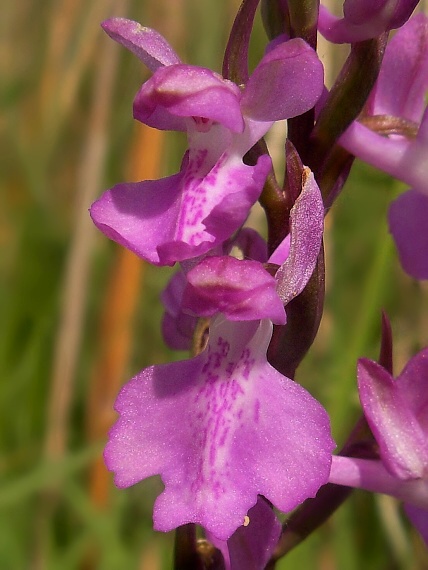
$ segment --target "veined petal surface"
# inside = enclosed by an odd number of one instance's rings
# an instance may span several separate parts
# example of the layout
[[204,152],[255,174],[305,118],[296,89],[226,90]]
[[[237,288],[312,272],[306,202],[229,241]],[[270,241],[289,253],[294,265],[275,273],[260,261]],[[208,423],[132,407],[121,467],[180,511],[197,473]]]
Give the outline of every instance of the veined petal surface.
[[240,106],[240,90],[235,84],[224,79],[216,73],[208,69],[191,65],[178,64],[161,68],[148,80],[141,87],[134,100],[134,117],[145,124],[157,128],[164,129],[168,119],[175,117],[189,118],[194,117],[218,122],[233,132],[244,132],[244,121]]
[[219,315],[212,324],[207,348],[194,359],[146,368],[124,386],[114,406],[121,416],[112,429],[105,453],[107,467],[115,473],[115,482],[120,487],[126,487],[154,474],[160,474],[165,486],[164,492],[157,498],[154,510],[155,529],[167,531],[189,522],[198,523],[220,540],[226,540],[244,523],[244,518],[261,494],[283,511],[290,511],[306,498],[314,496],[319,488],[328,478],[333,447],[328,417],[323,407],[299,385],[284,377],[269,365],[266,359],[266,350],[272,334],[272,326],[269,320],[231,323]]
[[255,506],[250,509],[245,525],[240,526],[227,541],[222,541],[218,540],[212,535],[208,534],[207,538],[223,553],[226,570],[264,570],[276,546],[280,536],[281,530],[281,525],[273,510],[268,504],[264,498],[259,497]]
[[188,161],[181,173],[159,180],[117,185],[102,195],[91,207],[91,216],[96,226],[110,238],[131,250],[141,257],[156,265],[172,265],[176,262],[202,255],[230,237],[244,222],[251,207],[258,198],[271,165],[268,155],[261,156],[255,166],[247,166],[242,161],[242,156],[227,150],[213,163],[219,151],[208,146],[216,141],[214,135],[211,141],[207,136],[199,147],[193,149]]
[[152,72],[156,71],[159,67],[171,65],[180,63],[180,59],[168,42],[155,30],[142,26],[137,22],[123,18],[112,18],[102,22],[102,27],[107,34],[114,40],[122,45],[137,56]]
[[404,269],[408,274],[417,279],[428,279],[428,195],[414,190],[409,190],[401,195],[392,202],[389,208],[388,218],[389,228],[397,247],[401,263]]

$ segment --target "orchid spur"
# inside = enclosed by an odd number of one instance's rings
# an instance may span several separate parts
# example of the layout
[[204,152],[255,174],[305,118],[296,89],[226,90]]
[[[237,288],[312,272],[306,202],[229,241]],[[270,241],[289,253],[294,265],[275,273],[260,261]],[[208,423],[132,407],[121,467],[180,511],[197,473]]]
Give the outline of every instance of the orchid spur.
[[354,43],[377,37],[383,33],[393,29],[400,28],[409,18],[420,0],[345,0],[343,4],[344,18],[337,17],[330,13],[327,7],[321,4],[318,24],[319,30],[326,39],[334,43]]

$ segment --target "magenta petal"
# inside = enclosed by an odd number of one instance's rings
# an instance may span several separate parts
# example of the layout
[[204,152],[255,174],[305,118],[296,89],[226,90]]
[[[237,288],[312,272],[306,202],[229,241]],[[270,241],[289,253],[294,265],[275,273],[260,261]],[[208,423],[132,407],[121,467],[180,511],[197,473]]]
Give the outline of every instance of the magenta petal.
[[281,530],[281,524],[272,509],[263,497],[259,497],[255,506],[248,511],[248,525],[239,527],[229,539],[228,541],[220,541],[211,535],[207,535],[208,540],[221,550],[225,560],[226,570],[264,570],[276,546],[280,536]]
[[379,446],[381,458],[387,468],[392,474],[401,479],[410,479],[423,477],[428,465],[428,441],[425,433],[418,421],[414,411],[408,404],[401,388],[399,378],[395,381],[388,372],[375,362],[365,359],[360,359],[358,365],[358,381],[360,398],[367,420]]
[[367,39],[375,37],[381,34],[384,30],[383,22],[377,22],[376,20],[371,24],[356,25],[345,18],[340,18],[332,14],[327,7],[321,4],[319,8],[318,30],[328,41],[339,44],[346,43],[353,43],[363,41]]
[[173,264],[174,260],[161,258],[156,247],[163,241],[173,241],[175,235],[176,221],[179,215],[181,187],[183,180],[183,173],[159,180],[117,185],[103,194],[91,207],[90,214],[95,224],[106,236],[134,252],[141,257],[155,264]]
[[428,547],[428,510],[419,508],[409,504],[405,504],[404,509],[406,513],[411,522],[419,532]]
[[224,153],[209,171],[210,163],[207,159],[210,149],[194,149],[184,171],[176,175],[159,180],[117,185],[105,193],[92,206],[90,212],[95,225],[107,236],[152,263],[158,265],[172,265],[176,262],[202,255],[230,237],[244,222],[252,205],[258,199],[271,164],[269,156],[262,156],[255,166],[245,166],[239,156]]
[[384,22],[384,31],[394,29],[402,26],[408,19],[420,0],[345,0],[343,8],[345,18],[354,24],[359,25],[370,24],[374,19]]
[[426,105],[425,96],[428,89],[428,17],[421,13],[414,17],[396,33],[387,46],[379,75],[373,95],[373,114],[380,115],[391,115],[404,118],[419,123]]
[[180,59],[169,44],[159,33],[152,29],[142,26],[137,22],[123,18],[112,18],[102,22],[102,28],[111,38],[119,43],[136,55],[150,70],[154,72],[160,67],[180,63]]
[[206,258],[187,274],[188,283],[183,296],[183,308],[188,309],[200,316],[212,316],[217,313],[222,313],[231,321],[241,321],[268,318],[277,324],[285,324],[286,320],[284,307],[276,291],[276,280],[263,267],[259,262],[248,260],[239,260],[233,257],[224,256]]
[[134,101],[134,117],[144,123],[157,128],[165,128],[161,121],[162,115],[184,117],[200,117],[218,122],[234,132],[242,132],[244,128],[244,122],[239,104],[240,92],[238,87],[229,81],[224,80],[221,76],[206,68],[181,64],[161,68],[147,81],[143,84]]
[[274,121],[292,117],[302,114],[314,106],[323,91],[323,67],[315,52],[302,39],[296,38],[279,45],[265,55],[250,77],[242,96],[241,105],[244,114],[254,120],[261,121]]
[[165,491],[157,498],[154,511],[155,529],[167,531],[188,522],[198,523],[220,540],[227,540],[244,521],[249,509],[256,504],[258,494],[263,495],[282,511],[289,511],[308,497],[312,497],[328,478],[334,444],[331,439],[328,416],[322,406],[299,385],[284,377],[269,365],[266,359],[266,352],[272,333],[270,321],[239,323],[232,323],[218,317],[212,324],[208,346],[203,353],[193,359],[145,369],[124,386],[118,397],[115,408],[121,414],[112,431],[104,454],[108,468],[115,472],[115,483],[122,488],[155,474],[160,474],[165,485]]
[[411,190],[404,193],[391,203],[388,216],[390,231],[394,238],[398,251],[401,264],[406,272],[417,279],[428,279],[428,196],[415,190]]
[[282,265],[289,255],[290,254],[291,236],[290,232],[282,241],[277,247],[269,258],[269,263],[278,265]]
[[180,212],[174,241],[162,243],[158,245],[159,256],[164,260],[179,261],[201,255],[213,249],[231,236],[244,222],[252,205],[256,202],[262,190],[265,179],[271,167],[271,162],[268,156],[261,156],[255,166],[244,165],[240,157],[226,152],[203,179],[197,179],[191,169],[186,175]]
[[[288,256],[276,273],[276,278],[278,282],[278,293],[285,305],[300,293],[306,285],[314,270],[320,250],[323,232],[324,208],[320,191],[312,173],[309,169],[305,169],[303,176],[304,180],[303,189],[290,213],[290,233],[291,237]],[[286,254],[287,248],[281,243],[277,250]],[[278,256],[275,251],[270,260],[278,260]]]
[[197,321],[196,317],[182,313],[175,317],[165,311],[163,316],[161,326],[162,336],[166,345],[174,350],[181,351],[189,351],[192,347],[192,340]]
[[190,350],[192,346],[192,341],[194,332],[197,322],[197,317],[184,313],[181,306],[183,293],[187,283],[185,273],[181,269],[173,275],[161,295],[161,300],[165,310],[162,321],[162,335],[166,344],[171,348],[175,350]]

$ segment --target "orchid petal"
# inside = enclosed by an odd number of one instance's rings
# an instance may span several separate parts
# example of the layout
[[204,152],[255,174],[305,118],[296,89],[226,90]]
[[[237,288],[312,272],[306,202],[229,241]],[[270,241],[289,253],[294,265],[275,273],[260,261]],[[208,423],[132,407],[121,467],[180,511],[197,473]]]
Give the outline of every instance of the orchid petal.
[[143,84],[134,101],[134,117],[144,123],[157,128],[164,128],[164,121],[171,116],[186,117],[195,117],[218,122],[233,132],[244,132],[244,122],[239,103],[240,93],[239,88],[234,84],[208,69],[200,67],[182,64],[160,68],[150,79]]
[[167,66],[180,63],[180,59],[166,40],[155,30],[142,26],[137,22],[123,18],[112,18],[105,21],[101,24],[105,32],[115,41],[119,43],[136,55],[153,73],[160,67]]
[[354,24],[358,25],[365,24],[381,12],[388,0],[344,0],[343,7],[343,11],[345,18]]
[[[303,186],[302,191],[290,213],[290,234],[291,238],[288,256],[276,273],[276,278],[278,282],[278,293],[285,306],[304,289],[314,270],[320,250],[323,232],[324,208],[320,191],[312,173],[308,168],[303,171]],[[280,244],[279,248],[284,254],[286,249]],[[270,260],[278,258],[275,251]]]
[[372,115],[391,115],[404,118],[419,123],[426,105],[425,98],[428,87],[428,19],[423,13],[414,17],[396,33],[387,46],[378,79],[372,97],[373,102]]
[[384,23],[375,21],[370,25],[356,25],[345,18],[341,18],[334,15],[330,12],[326,6],[320,5],[319,10],[318,29],[324,38],[330,42],[338,44],[359,42],[371,38],[379,36],[384,30]]
[[390,204],[388,218],[390,231],[394,238],[399,253],[400,261],[404,269],[408,274],[417,279],[428,279],[428,227],[427,223],[428,215],[428,195],[412,190],[404,193]]
[[[428,148],[428,142],[421,136],[410,142],[403,137],[397,137],[391,138],[382,136],[372,131],[358,122],[353,122],[339,139],[340,145],[362,160],[408,184],[418,191],[428,194],[428,162],[427,158]],[[423,124],[428,126],[428,112],[425,111]]]
[[400,387],[399,378],[396,382],[388,372],[375,362],[365,359],[360,359],[358,365],[358,381],[360,398],[366,418],[380,448],[380,454],[385,466],[392,474],[401,479],[410,479],[423,477],[424,473],[428,466],[428,440],[413,411],[408,405]]
[[216,145],[216,137],[210,133],[200,144],[206,143],[207,147],[194,148],[182,173],[160,180],[117,185],[105,193],[91,207],[91,216],[96,226],[110,238],[156,265],[172,265],[176,262],[202,255],[230,237],[244,222],[251,207],[259,197],[267,174],[271,167],[270,158],[266,155],[259,158],[255,166],[244,165],[241,157],[226,152],[213,164],[218,152],[218,148],[209,148],[208,144]]
[[305,112],[314,106],[323,91],[323,67],[314,50],[300,38],[295,38],[279,45],[266,54],[251,75],[242,96],[241,107],[245,115],[256,121],[274,121],[297,116]]
[[126,487],[154,474],[160,474],[165,485],[165,491],[157,498],[154,511],[155,529],[167,531],[189,522],[198,523],[220,540],[227,540],[242,523],[250,508],[256,504],[259,493],[280,509],[288,512],[306,498],[314,495],[328,477],[334,444],[331,439],[328,416],[322,407],[299,385],[284,377],[269,365],[266,359],[266,352],[272,333],[272,324],[266,320],[261,322],[231,323],[219,317],[212,324],[208,346],[200,355],[190,360],[147,368],[125,385],[118,397],[115,408],[121,416],[111,431],[104,458],[109,469],[115,472],[115,482],[120,487]]
[[428,509],[428,482],[423,479],[418,479],[402,480],[391,474],[380,460],[353,458],[355,457],[333,456],[332,461],[329,482],[334,484],[363,489],[372,492],[387,494],[407,503],[424,509]]
[[280,265],[282,265],[288,257],[290,253],[291,238],[291,234],[289,232],[287,235],[277,247],[269,258],[269,263]]
[[212,316],[217,313],[222,313],[231,321],[241,321],[268,318],[277,324],[285,324],[286,318],[284,307],[276,291],[276,280],[263,267],[259,262],[248,260],[240,260],[227,256],[206,258],[187,274],[188,284],[183,296],[183,308],[188,309],[200,316]]

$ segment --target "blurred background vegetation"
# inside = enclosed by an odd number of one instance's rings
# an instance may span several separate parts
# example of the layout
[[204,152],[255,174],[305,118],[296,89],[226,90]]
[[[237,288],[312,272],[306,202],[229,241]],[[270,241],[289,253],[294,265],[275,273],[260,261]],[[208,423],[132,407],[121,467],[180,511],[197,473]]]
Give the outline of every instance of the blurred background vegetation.
[[[1,570],[42,569],[160,570],[170,568],[172,537],[151,530],[151,507],[162,486],[156,478],[124,491],[116,491],[100,457],[108,428],[114,421],[113,402],[121,384],[146,365],[186,357],[166,350],[158,330],[162,312],[158,295],[172,271],[153,268],[105,238],[93,229],[86,209],[101,191],[120,181],[157,178],[177,171],[185,145],[184,137],[143,127],[132,120],[132,97],[149,74],[139,61],[106,37],[98,24],[112,15],[129,17],[159,30],[172,43],[184,61],[219,69],[228,34],[239,0],[62,0],[42,2],[23,0],[4,4],[0,24],[1,115],[0,120],[0,245],[0,566]],[[403,187],[375,171],[356,162],[346,188],[327,219],[327,300],[325,314],[317,340],[297,377],[331,412],[334,435],[340,445],[359,413],[355,381],[355,359],[363,355],[375,358],[379,349],[380,313],[383,308],[393,320],[397,372],[409,357],[427,343],[427,286],[408,279],[399,267],[385,221],[386,205]],[[279,569],[307,568],[317,570],[416,570],[428,568],[428,558],[420,539],[404,520],[394,500],[357,492],[322,529],[281,562]],[[264,50],[265,36],[258,20],[251,50],[255,63]],[[332,78],[339,63],[332,49],[320,44],[320,55],[329,65],[328,77]]]

